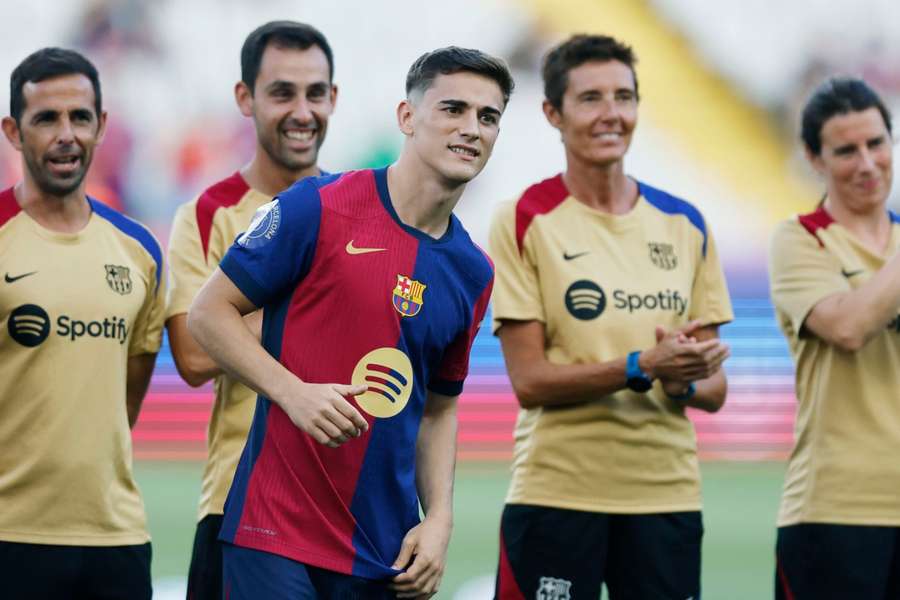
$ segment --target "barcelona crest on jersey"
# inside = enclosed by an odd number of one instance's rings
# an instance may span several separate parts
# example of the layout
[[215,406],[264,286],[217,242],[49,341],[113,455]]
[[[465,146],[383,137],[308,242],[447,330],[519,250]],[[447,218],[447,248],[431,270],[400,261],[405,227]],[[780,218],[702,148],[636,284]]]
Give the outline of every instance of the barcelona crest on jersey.
[[132,290],[132,282],[129,273],[129,268],[124,266],[112,265],[105,265],[106,273],[106,280],[110,288],[114,291],[122,295],[130,294]]
[[423,295],[427,286],[422,283],[405,276],[397,274],[397,283],[393,291],[393,305],[398,312],[405,317],[412,317],[419,313],[423,304]]

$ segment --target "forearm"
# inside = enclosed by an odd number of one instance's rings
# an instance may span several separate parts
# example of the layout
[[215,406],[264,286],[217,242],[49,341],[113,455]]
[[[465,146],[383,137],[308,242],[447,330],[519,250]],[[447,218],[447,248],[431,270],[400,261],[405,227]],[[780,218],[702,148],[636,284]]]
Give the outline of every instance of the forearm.
[[695,393],[691,398],[683,403],[687,406],[708,412],[713,413],[721,409],[725,402],[727,391],[727,380],[724,370],[721,369],[710,377],[705,379],[694,381]]
[[143,400],[148,390],[157,354],[143,354],[130,357],[127,362],[126,385],[126,408],[129,427],[133,428],[138,420]]
[[857,289],[838,296],[828,312],[827,319],[835,337],[834,341],[851,350],[860,348],[897,316],[900,304],[900,255],[897,255],[868,281]]
[[416,483],[420,501],[426,518],[442,520],[448,524],[452,524],[452,498],[455,467],[457,426],[456,399],[438,395],[439,401],[429,397],[429,404],[441,403],[440,410],[426,410],[421,422],[416,447]]
[[[186,313],[172,316],[166,323],[174,362],[179,374],[186,383],[193,387],[198,387],[223,373],[222,369],[194,338],[188,330]],[[248,314],[243,317],[244,322],[258,341],[261,336],[262,311],[258,310]]]
[[610,361],[597,363],[561,365],[551,363],[545,359],[533,362],[525,368],[510,371],[509,375],[519,401],[523,408],[532,408],[544,406],[557,406],[578,403],[611,394],[626,388],[626,357]]
[[260,345],[259,340],[247,326],[237,308],[229,303],[208,301],[199,296],[188,315],[187,323],[190,333],[212,360],[224,370],[258,393],[278,403],[282,395],[281,390],[286,388],[286,379],[294,377]]

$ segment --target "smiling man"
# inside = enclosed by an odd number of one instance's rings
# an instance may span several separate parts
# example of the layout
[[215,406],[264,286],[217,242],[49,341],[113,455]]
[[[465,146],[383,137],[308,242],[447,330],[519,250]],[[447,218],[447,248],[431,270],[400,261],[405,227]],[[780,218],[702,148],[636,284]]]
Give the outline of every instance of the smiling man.
[[[450,47],[425,54],[412,65],[407,77],[407,97],[397,108],[398,125],[406,140],[399,160],[389,167],[303,180],[258,211],[249,230],[233,245],[192,306],[188,320],[190,331],[217,362],[260,394],[250,434],[228,498],[223,528],[224,584],[230,598],[419,598],[436,593],[442,576],[451,527],[456,435],[456,401],[467,373],[469,350],[484,314],[492,288],[493,268],[452,213],[466,186],[485,167],[499,132],[499,122],[514,84],[504,63],[479,51]],[[241,317],[264,308],[262,346]],[[419,502],[426,516],[419,522]]]
[[[196,199],[181,206],[176,213],[169,248],[171,282],[166,321],[175,364],[184,381],[195,387],[215,378],[215,400],[208,430],[208,456],[204,471],[197,527],[188,581],[188,596],[194,600],[222,598],[221,546],[217,539],[222,523],[225,499],[250,426],[256,393],[222,371],[192,338],[186,327],[187,310],[201,287],[213,272],[237,235],[247,229],[255,211],[300,178],[321,174],[316,162],[336,100],[337,88],[332,82],[334,66],[331,48],[322,33],[308,25],[285,20],[266,23],[249,34],[241,50],[242,80],[235,85],[235,98],[242,115],[253,119],[257,136],[256,151],[251,161],[241,170],[208,188]],[[259,338],[262,318],[260,310],[246,317],[246,324]]]
[[566,172],[531,186],[517,199],[502,206],[491,227],[490,244],[498,270],[493,315],[511,381],[521,407],[515,433],[513,475],[501,524],[501,551],[496,595],[503,600],[530,598],[598,598],[605,583],[611,599],[681,600],[700,597],[701,501],[695,437],[685,407],[714,412],[725,402],[726,378],[720,367],[729,349],[717,339],[718,326],[733,317],[714,242],[699,211],[688,203],[626,175],[624,162],[637,122],[639,93],[632,49],[609,36],[573,36],[549,52],[544,62],[545,116],[561,135],[566,157]]
[[1,122],[6,139],[22,154],[23,180],[0,194],[0,255],[5,278],[0,282],[0,371],[0,572],[4,599],[124,598],[149,600],[151,552],[142,499],[133,477],[130,426],[135,425],[161,343],[164,297],[160,246],[145,227],[85,195],[85,178],[95,150],[103,138],[107,115],[102,109],[100,81],[95,67],[77,52],[49,47],[27,57],[12,73],[10,115]]

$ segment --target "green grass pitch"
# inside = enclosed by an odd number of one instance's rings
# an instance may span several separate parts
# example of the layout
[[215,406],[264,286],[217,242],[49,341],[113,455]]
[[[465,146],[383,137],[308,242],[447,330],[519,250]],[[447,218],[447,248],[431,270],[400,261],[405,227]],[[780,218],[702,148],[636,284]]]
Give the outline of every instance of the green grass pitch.
[[[783,474],[783,465],[776,463],[748,463],[708,462],[702,464],[705,532],[703,567],[703,597],[708,600],[755,600],[772,597],[773,585],[775,520]],[[455,500],[455,523],[444,581],[438,598],[450,600],[462,584],[475,578],[493,574],[496,565],[499,517],[509,476],[506,465],[486,464],[461,464],[457,473]],[[154,550],[153,579],[184,576],[187,572],[194,529],[201,468],[198,463],[166,463],[138,462],[135,468],[138,481],[145,498]]]

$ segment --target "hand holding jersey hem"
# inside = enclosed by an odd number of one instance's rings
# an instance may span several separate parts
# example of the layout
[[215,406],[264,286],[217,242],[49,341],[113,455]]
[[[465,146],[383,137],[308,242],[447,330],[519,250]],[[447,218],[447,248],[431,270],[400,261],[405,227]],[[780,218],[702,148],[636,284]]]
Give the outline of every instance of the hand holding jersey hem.
[[451,528],[450,520],[428,515],[422,522],[407,533],[401,545],[401,550],[394,563],[393,568],[400,569],[406,567],[406,571],[394,577],[390,587],[396,594],[398,598],[428,598],[437,593],[444,572],[447,548],[449,543]]

